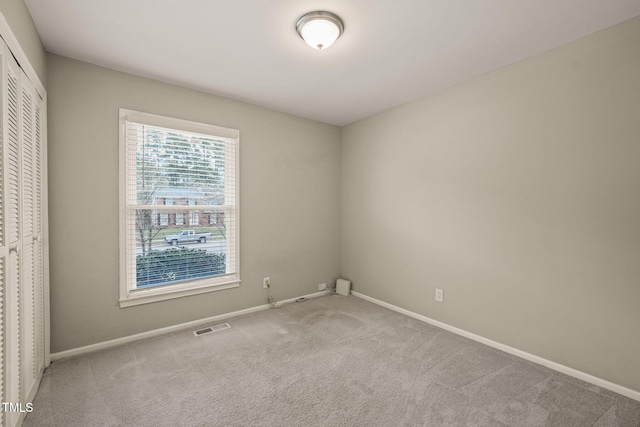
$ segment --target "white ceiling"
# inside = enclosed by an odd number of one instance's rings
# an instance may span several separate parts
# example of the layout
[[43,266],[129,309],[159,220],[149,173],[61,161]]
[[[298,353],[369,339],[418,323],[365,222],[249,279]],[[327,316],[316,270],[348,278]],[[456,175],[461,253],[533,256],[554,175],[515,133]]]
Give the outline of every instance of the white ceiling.
[[[54,0],[25,0],[47,51],[103,66],[184,86],[336,125],[344,125],[542,52],[636,16],[640,15],[640,0]],[[321,51],[311,49],[296,35],[295,24],[300,16],[312,10],[327,10],[340,15],[345,24],[345,33],[332,47]]]

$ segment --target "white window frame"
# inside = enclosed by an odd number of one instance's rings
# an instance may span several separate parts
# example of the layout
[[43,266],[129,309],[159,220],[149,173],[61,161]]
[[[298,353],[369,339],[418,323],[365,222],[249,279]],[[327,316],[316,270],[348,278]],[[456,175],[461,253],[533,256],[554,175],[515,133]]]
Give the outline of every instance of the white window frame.
[[[215,291],[240,287],[240,203],[239,134],[238,130],[126,109],[120,108],[119,113],[119,193],[120,201],[119,212],[120,276],[119,285],[120,291],[119,304],[121,308],[171,299]],[[127,222],[130,208],[127,192],[127,181],[132,179],[131,170],[135,170],[135,166],[127,156],[126,125],[128,121],[183,131],[203,134],[235,141],[235,178],[227,170],[226,182],[235,179],[235,191],[225,194],[226,200],[233,200],[235,215],[235,232],[228,235],[227,250],[235,250],[233,273],[220,276],[198,279],[177,283],[137,289],[132,282],[131,271],[133,271],[133,282],[135,281],[135,252],[128,249]],[[134,268],[130,270],[131,262]]]

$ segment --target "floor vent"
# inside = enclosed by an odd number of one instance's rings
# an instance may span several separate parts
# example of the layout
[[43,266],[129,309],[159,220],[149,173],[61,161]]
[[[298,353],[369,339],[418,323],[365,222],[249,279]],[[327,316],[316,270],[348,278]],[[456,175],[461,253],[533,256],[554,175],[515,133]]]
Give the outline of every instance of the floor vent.
[[197,330],[193,332],[195,336],[199,336],[216,332],[223,330],[228,329],[231,327],[228,323],[223,323],[216,325],[207,327]]

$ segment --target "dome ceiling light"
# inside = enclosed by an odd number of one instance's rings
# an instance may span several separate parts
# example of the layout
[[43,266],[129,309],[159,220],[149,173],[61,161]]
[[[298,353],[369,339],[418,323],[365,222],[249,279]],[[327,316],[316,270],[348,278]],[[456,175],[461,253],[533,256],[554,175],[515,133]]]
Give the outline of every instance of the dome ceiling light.
[[340,36],[344,30],[344,25],[341,19],[336,15],[330,12],[322,11],[315,11],[303,15],[298,21],[296,25],[296,29],[301,38],[311,47],[318,50],[325,49],[333,44]]

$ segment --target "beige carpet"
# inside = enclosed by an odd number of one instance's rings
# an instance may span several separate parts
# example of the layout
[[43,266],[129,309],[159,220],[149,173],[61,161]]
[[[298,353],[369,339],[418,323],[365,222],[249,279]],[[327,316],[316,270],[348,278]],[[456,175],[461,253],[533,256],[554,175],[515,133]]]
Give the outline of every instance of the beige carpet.
[[25,420],[25,426],[365,426],[598,426],[640,426],[640,403],[463,338],[356,298],[335,295],[315,299],[228,320],[231,329],[198,337],[188,330],[54,363],[46,372],[34,403],[35,410]]

